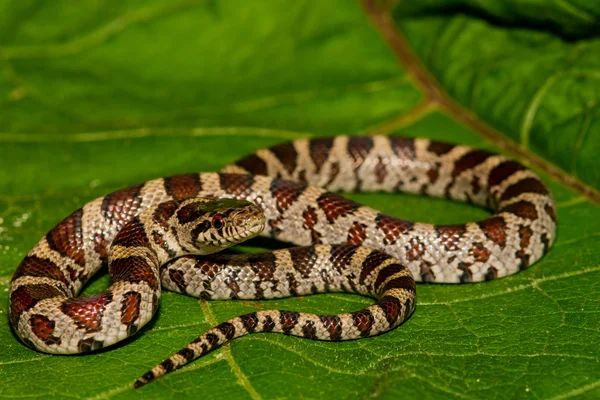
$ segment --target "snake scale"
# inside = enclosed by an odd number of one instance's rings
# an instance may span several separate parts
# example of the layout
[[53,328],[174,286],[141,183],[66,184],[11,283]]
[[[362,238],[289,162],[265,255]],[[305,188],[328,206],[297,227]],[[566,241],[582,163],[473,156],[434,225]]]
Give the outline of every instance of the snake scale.
[[[320,315],[289,311],[261,310],[221,323],[138,379],[136,388],[199,357],[233,339],[252,332],[274,332],[320,340],[347,340],[376,335],[398,326],[410,316],[415,306],[415,281],[461,283],[489,280],[513,274],[537,261],[555,241],[556,209],[550,192],[533,171],[506,157],[466,146],[421,139],[375,136],[354,137],[342,136],[334,138],[302,139],[263,149],[224,168],[221,173],[192,173],[153,180],[94,199],[67,217],[38,242],[19,265],[10,286],[10,321],[21,341],[45,353],[81,353],[104,348],[136,333],[156,313],[162,288],[206,299],[265,299],[329,292],[349,292],[374,297],[377,303],[361,310],[344,314]],[[493,214],[481,221],[452,225],[434,225],[397,219],[328,191],[407,192],[468,202],[493,210]],[[301,247],[256,254],[208,254],[260,233]],[[103,265],[108,263],[112,284],[107,290],[94,295],[75,297],[89,278]]]

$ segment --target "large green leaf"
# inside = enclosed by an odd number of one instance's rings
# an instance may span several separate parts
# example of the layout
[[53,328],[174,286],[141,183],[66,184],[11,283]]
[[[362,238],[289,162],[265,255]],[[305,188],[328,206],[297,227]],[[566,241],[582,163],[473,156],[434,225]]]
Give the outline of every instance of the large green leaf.
[[[600,150],[600,136],[595,134],[600,128],[600,114],[598,104],[600,96],[600,39],[595,37],[571,40],[549,29],[533,29],[530,25],[514,26],[506,13],[492,23],[486,17],[495,18],[503,2],[482,2],[487,7],[478,9],[484,15],[468,13],[471,8],[465,8],[464,12],[448,13],[442,4],[425,12],[412,12],[400,6],[395,11],[396,22],[429,70],[449,93],[462,104],[476,113],[522,147],[540,155],[592,187],[600,189],[600,166],[596,158]],[[507,3],[521,3],[521,7],[511,10],[521,12],[521,17],[531,19],[537,14],[539,23],[545,22],[557,13],[571,23],[564,22],[561,26],[567,30],[587,25],[573,23],[574,16],[587,16],[595,28],[594,34],[600,33],[600,3],[588,2],[587,8],[570,5],[565,1],[555,2],[511,0]],[[565,12],[568,5],[573,13]]]
[[[519,138],[523,107],[546,81],[529,71],[543,64],[546,75],[560,70],[559,46],[588,48],[586,55],[576,59],[590,72],[588,80],[562,81],[563,74],[555,82],[538,106],[546,112],[531,120],[526,149],[512,154],[536,165],[558,166],[573,175],[540,171],[558,201],[559,237],[551,253],[527,271],[493,282],[463,286],[442,285],[420,286],[417,312],[403,327],[379,337],[344,343],[316,342],[272,334],[252,334],[138,391],[131,388],[135,378],[217,322],[257,308],[282,308],[318,312],[346,312],[371,303],[369,299],[342,294],[257,302],[207,302],[166,292],[158,317],[141,334],[112,349],[86,356],[49,356],[27,349],[16,340],[3,316],[0,320],[0,397],[108,397],[273,398],[376,397],[556,398],[600,396],[600,228],[600,208],[566,185],[574,175],[595,186],[598,173],[592,149],[598,138],[591,135],[598,123],[594,81],[600,59],[592,39],[563,40],[548,30],[525,30],[491,23],[478,15],[436,14],[436,7],[406,15],[395,11],[396,21],[424,62],[450,95],[501,132],[483,134],[453,109],[433,104],[413,63],[398,64],[392,47],[379,36],[360,5],[342,0],[281,2],[195,1],[84,1],[76,8],[68,1],[43,2],[15,0],[0,4],[0,193],[0,313],[7,314],[7,289],[11,274],[31,246],[60,219],[89,200],[113,190],[159,176],[192,171],[213,171],[255,149],[293,138],[327,134],[375,132],[430,137],[498,150],[507,138]],[[488,213],[467,205],[404,195],[355,194],[351,197],[400,217],[436,223],[452,223],[481,218]],[[538,40],[552,46],[544,64],[532,61],[530,45]],[[87,292],[98,291],[109,283],[106,275],[92,282]],[[583,137],[575,127],[578,117],[587,123]],[[504,63],[484,62],[494,50]],[[253,244],[271,249],[276,244],[260,239]],[[476,87],[477,100],[469,101],[469,87]],[[477,38],[488,37],[487,48],[477,46]],[[547,161],[528,157],[530,148]],[[579,139],[581,152],[574,154],[572,144]],[[562,129],[551,122],[560,117],[565,119]],[[507,90],[511,78],[521,91]],[[585,114],[577,107],[588,104]]]

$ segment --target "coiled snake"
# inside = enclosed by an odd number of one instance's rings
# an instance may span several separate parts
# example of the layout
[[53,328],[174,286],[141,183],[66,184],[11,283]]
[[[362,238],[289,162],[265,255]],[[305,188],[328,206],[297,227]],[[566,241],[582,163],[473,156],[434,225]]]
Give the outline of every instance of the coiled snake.
[[[419,139],[341,136],[332,138],[298,140],[259,151],[225,168],[221,173],[187,174],[158,179],[114,192],[88,203],[62,221],[36,244],[19,266],[10,284],[10,322],[23,342],[40,351],[50,353],[82,353],[106,347],[136,333],[157,311],[161,287],[206,299],[264,299],[328,292],[352,292],[377,298],[376,304],[353,313],[322,315],[285,311],[259,311],[229,320],[213,328],[137,380],[136,388],[201,356],[232,339],[254,332],[274,332],[320,340],[347,340],[379,334],[398,326],[410,316],[415,306],[415,281],[462,283],[494,279],[518,272],[542,257],[555,240],[556,220],[555,204],[549,192],[534,172],[503,156],[464,146]],[[377,191],[416,193],[468,202],[494,210],[492,216],[481,221],[455,225],[433,225],[397,219],[324,190]],[[260,254],[206,255],[261,233],[302,247]],[[112,286],[98,294],[75,298],[87,280],[105,263],[109,264]]]

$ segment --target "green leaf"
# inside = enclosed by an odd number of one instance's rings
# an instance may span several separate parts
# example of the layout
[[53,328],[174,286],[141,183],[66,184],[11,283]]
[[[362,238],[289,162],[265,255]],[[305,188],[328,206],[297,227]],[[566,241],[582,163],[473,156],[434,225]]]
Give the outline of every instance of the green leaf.
[[[475,15],[395,12],[395,20],[428,71],[398,53],[377,33],[379,11],[366,2],[374,26],[361,6],[344,0],[279,2],[183,1],[112,2],[88,0],[75,7],[68,1],[39,2],[16,0],[0,4],[0,189],[0,333],[0,397],[149,398],[408,398],[558,398],[600,396],[600,229],[600,208],[574,189],[573,176],[597,188],[597,164],[593,160],[597,146],[596,67],[599,61],[593,38],[565,41],[551,32],[493,24]],[[140,375],[219,321],[256,309],[281,308],[315,312],[346,312],[373,302],[359,296],[336,294],[279,300],[207,302],[169,292],[164,295],[159,314],[140,334],[109,350],[85,356],[53,356],[35,352],[19,343],[7,324],[7,290],[12,272],[33,244],[66,215],[89,200],[125,186],[161,176],[194,171],[214,171],[255,149],[295,138],[345,133],[377,133],[422,136],[497,150],[508,148],[509,154],[537,166],[558,202],[559,239],[548,255],[525,272],[493,282],[470,285],[420,285],[417,313],[399,329],[379,337],[343,343],[318,342],[272,334],[255,334],[243,338],[138,391],[131,384]],[[484,217],[489,213],[468,205],[405,195],[353,194],[352,198],[397,216],[425,222],[456,223]],[[562,71],[539,102],[528,131],[526,149],[516,147],[531,99],[555,72]],[[109,285],[105,273],[85,288],[89,294]],[[254,246],[271,248],[278,245],[267,240],[255,240]],[[430,93],[450,93],[440,104]],[[590,72],[586,79],[572,75],[578,69]],[[572,52],[572,64],[556,61]],[[476,122],[478,118],[496,127],[496,131]],[[430,72],[441,82],[426,81]]]
[[489,1],[473,0],[424,0],[413,2],[395,0],[400,6],[398,11],[405,15],[409,14],[448,13],[452,14],[461,13],[473,14],[490,21],[517,26],[551,30],[568,38],[575,38],[587,36],[598,36],[598,29],[600,25],[600,3],[583,0],[557,1],[533,0],[526,1],[520,0]]
[[[565,7],[577,8],[564,0],[544,7],[545,2],[527,2],[514,0],[507,3],[520,3],[522,7],[518,9],[524,13],[537,13],[539,20],[518,26],[501,21],[490,22],[502,2],[492,2],[478,14],[444,12],[444,6],[430,8],[427,13],[412,13],[401,6],[394,11],[395,21],[423,62],[448,93],[460,103],[474,112],[524,149],[532,151],[592,187],[600,189],[600,166],[596,158],[600,150],[600,136],[594,134],[600,127],[600,114],[598,104],[600,93],[600,39],[593,37],[574,41],[547,29],[534,28],[532,23],[547,23],[548,14],[539,12],[541,8],[551,14],[558,12],[565,18],[575,17],[565,12]],[[600,4],[594,3],[587,6],[597,14],[586,14],[597,28],[599,22]],[[576,9],[582,13],[588,12],[583,7]]]

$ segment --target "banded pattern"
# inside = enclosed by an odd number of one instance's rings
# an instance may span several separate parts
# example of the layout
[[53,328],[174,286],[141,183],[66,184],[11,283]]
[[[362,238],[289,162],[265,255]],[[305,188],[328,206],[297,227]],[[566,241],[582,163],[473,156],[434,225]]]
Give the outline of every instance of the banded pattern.
[[112,284],[107,290],[90,296],[74,297],[70,289],[76,282],[70,282],[56,263],[49,258],[54,250],[25,258],[14,277],[10,295],[11,307],[11,322],[22,340],[31,346],[45,352],[69,354],[96,350],[113,344],[134,334],[152,318],[158,306],[161,293],[160,286],[160,267],[171,259],[190,254],[207,254],[221,250],[259,234],[264,226],[264,216],[261,209],[248,202],[225,199],[190,198],[185,200],[171,200],[146,209],[132,218],[117,234],[113,241],[107,256]]
[[250,255],[221,255],[206,257],[183,257],[176,262],[165,265],[162,283],[165,288],[199,297],[214,299],[275,298],[333,292],[349,292],[377,298],[377,303],[364,309],[344,314],[323,315],[279,310],[262,310],[231,319],[211,329],[171,357],[149,371],[136,381],[135,386],[139,387],[200,357],[229,341],[249,333],[274,332],[314,339],[334,341],[349,340],[376,335],[394,328],[406,320],[414,312],[416,291],[415,282],[408,270],[395,259],[384,253],[361,246],[344,244],[340,245],[319,245],[294,248]]
[[[556,209],[551,194],[536,174],[519,163],[500,155],[469,147],[421,139],[379,137],[340,137],[333,138],[304,139],[257,151],[222,170],[228,173],[263,174],[301,184],[274,182],[269,194],[260,190],[261,183],[250,176],[235,184],[237,197],[263,201],[267,210],[274,209],[267,217],[268,225],[266,233],[278,239],[301,245],[313,243],[339,243],[341,236],[347,242],[381,250],[397,258],[410,269],[417,281],[444,283],[464,283],[488,280],[512,274],[528,267],[544,255],[554,241],[556,228]],[[472,203],[492,210],[495,214],[482,221],[443,226],[400,220],[323,190],[317,190],[307,184],[334,191],[376,191],[413,193]]]
[[[274,331],[323,340],[345,340],[375,334],[392,328],[409,316],[414,306],[414,289],[409,282],[409,270],[417,281],[456,283],[477,282],[513,274],[537,261],[555,241],[556,209],[549,191],[534,173],[517,162],[486,151],[423,139],[342,136],[334,138],[299,140],[256,152],[225,168],[222,173],[187,174],[158,179],[118,191],[88,203],[63,220],[34,246],[14,274],[10,290],[10,321],[21,340],[33,347],[48,353],[76,353],[100,349],[137,332],[153,315],[160,297],[160,285],[179,292],[211,299],[240,298],[270,298],[331,291],[348,291],[376,297],[378,304],[356,313],[324,316],[279,311],[261,312],[237,318],[215,328],[141,379],[138,385],[203,354],[230,339],[255,331]],[[190,240],[203,234],[211,249],[231,243],[224,236],[233,233],[224,228],[208,235],[209,225],[197,222],[199,217],[193,210],[181,211],[174,221],[174,210],[191,197],[232,198],[251,202],[264,212],[265,226],[263,234],[300,246],[312,246],[266,254],[232,257],[194,258],[178,256],[196,251]],[[485,220],[454,225],[431,225],[394,218],[325,190],[409,192],[464,201],[492,209],[494,213]],[[102,293],[85,297],[75,297],[87,280],[105,263],[109,263],[113,285]],[[172,227],[194,226],[181,234]],[[388,289],[393,291],[398,304],[388,299]]]

